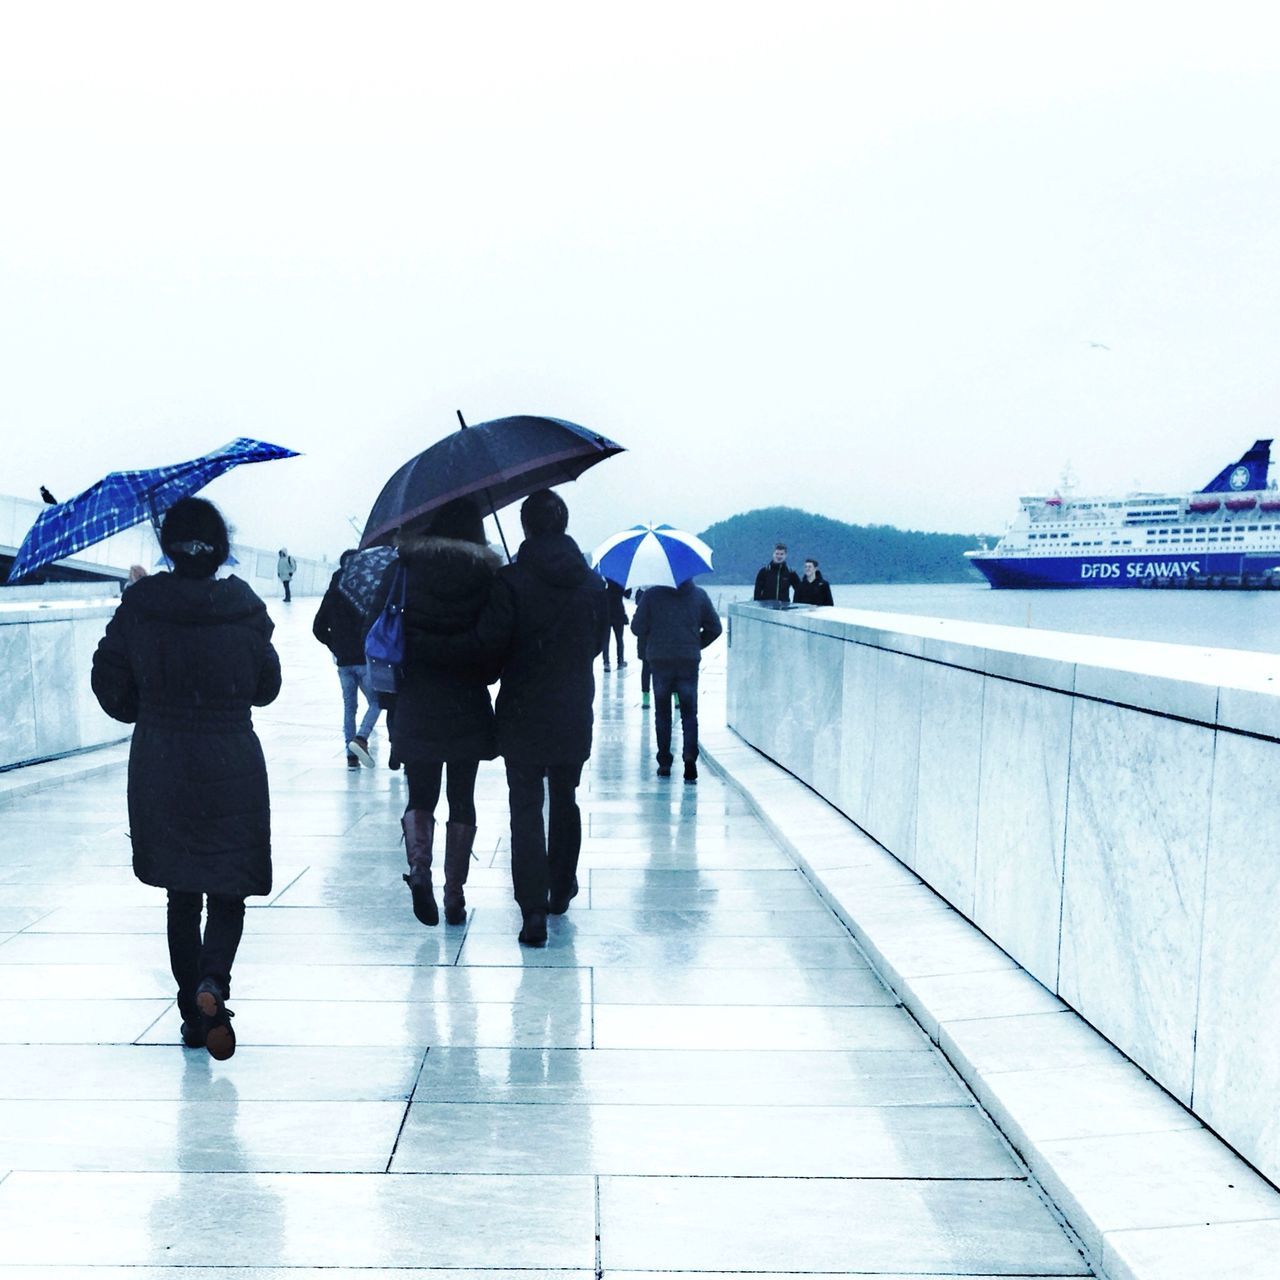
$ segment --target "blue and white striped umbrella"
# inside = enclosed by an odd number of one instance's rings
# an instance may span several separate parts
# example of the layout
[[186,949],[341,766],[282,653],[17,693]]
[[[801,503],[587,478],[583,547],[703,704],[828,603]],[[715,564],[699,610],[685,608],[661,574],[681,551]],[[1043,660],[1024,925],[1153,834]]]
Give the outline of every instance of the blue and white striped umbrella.
[[607,539],[593,551],[593,564],[600,574],[626,588],[657,586],[675,587],[699,574],[712,571],[712,548],[695,536],[666,524],[638,524]]

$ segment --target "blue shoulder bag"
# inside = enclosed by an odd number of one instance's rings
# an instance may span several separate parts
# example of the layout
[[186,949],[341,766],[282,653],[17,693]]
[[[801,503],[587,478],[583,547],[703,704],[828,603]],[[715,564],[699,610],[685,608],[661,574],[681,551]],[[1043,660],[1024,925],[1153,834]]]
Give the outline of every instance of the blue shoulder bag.
[[401,671],[406,655],[406,640],[403,614],[405,605],[407,575],[403,566],[398,565],[384,606],[367,633],[365,640],[365,650],[368,681],[371,689],[379,693],[395,693],[399,687]]

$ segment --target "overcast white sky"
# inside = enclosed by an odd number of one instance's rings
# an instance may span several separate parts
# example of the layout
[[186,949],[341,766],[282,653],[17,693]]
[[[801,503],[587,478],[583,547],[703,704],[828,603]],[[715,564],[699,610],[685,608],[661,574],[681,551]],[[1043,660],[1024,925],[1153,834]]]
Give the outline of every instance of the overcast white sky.
[[525,411],[563,416],[613,436],[632,450],[564,490],[583,547],[640,518],[698,528],[743,509],[783,502],[847,520],[962,532],[1002,528],[1020,493],[1051,489],[1069,458],[1085,491],[1197,487],[1275,425],[1280,389],[1280,23],[1271,4],[917,3],[451,3],[64,4],[5,4],[0,31],[0,493],[71,495],[111,469],[179,461],[245,433],[302,450],[304,459],[243,469],[210,487],[245,541],[329,555],[352,542],[382,483],[401,462],[453,428],[455,407],[473,421]]

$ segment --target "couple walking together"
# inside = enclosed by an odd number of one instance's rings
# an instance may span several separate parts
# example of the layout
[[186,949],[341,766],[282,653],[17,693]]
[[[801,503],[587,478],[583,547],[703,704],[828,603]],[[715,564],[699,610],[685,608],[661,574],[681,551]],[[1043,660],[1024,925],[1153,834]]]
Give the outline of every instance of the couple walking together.
[[[410,802],[404,821],[415,911],[430,924],[438,920],[431,879],[435,808],[443,775],[449,807],[445,846],[446,918],[459,919],[475,827],[474,786],[479,761],[504,754],[510,791],[513,883],[523,919],[519,940],[532,947],[546,944],[546,912],[564,912],[575,893],[581,829],[575,793],[592,737],[593,667],[605,621],[604,588],[566,532],[568,512],[558,495],[544,489],[527,498],[520,512],[526,538],[513,564],[500,568],[485,546],[479,511],[462,501],[440,510],[422,538],[406,537],[408,663],[390,731],[409,778]],[[231,970],[243,931],[246,898],[271,891],[270,806],[265,762],[250,710],[273,702],[281,687],[280,661],[270,641],[274,626],[258,596],[240,578],[214,576],[229,556],[229,532],[216,506],[188,497],[166,511],[159,538],[174,572],[140,576],[127,588],[93,657],[92,689],[107,715],[134,726],[128,773],[128,805],[134,872],[142,882],[168,890],[167,935],[184,1043],[224,1060],[236,1051],[230,1012]],[[486,686],[501,672],[503,679],[495,713]],[[549,833],[542,824],[544,778],[550,795]]]

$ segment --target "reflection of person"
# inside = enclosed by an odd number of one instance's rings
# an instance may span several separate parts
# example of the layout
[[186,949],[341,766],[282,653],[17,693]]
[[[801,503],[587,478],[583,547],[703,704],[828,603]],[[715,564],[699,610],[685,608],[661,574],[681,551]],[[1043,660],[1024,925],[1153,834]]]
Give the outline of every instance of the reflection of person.
[[[265,761],[251,722],[251,707],[273,702],[280,689],[280,664],[270,641],[273,625],[260,598],[239,578],[213,576],[229,554],[228,530],[218,510],[204,499],[186,498],[167,510],[159,539],[175,570],[146,576],[126,589],[93,658],[92,687],[101,706],[114,719],[135,724],[129,760],[128,805],[134,872],[142,882],[168,890],[168,943],[185,1045],[205,1048],[217,1059],[231,1057],[236,1045],[227,1008],[231,969],[243,928],[246,896],[267,894],[271,890],[270,813]],[[201,912],[207,895],[207,920],[201,937]]]
[[807,558],[804,563],[803,575],[795,587],[793,603],[821,606],[833,606],[833,601],[830,585],[820,572],[817,559]]
[[[376,697],[367,686],[364,647],[364,623],[357,609],[337,588],[342,570],[356,553],[353,549],[342,552],[339,569],[332,576],[313,623],[313,635],[331,651],[336,664],[343,701],[343,738],[348,768],[358,769],[362,764],[372,768],[375,762],[369,751],[369,739],[381,710]],[[364,693],[366,708],[357,733],[356,716],[358,691]]]
[[606,579],[605,583],[608,613],[602,652],[604,670],[610,670],[609,650],[611,633],[616,647],[616,665],[620,670],[626,665],[624,653],[624,633],[628,620],[624,603],[624,588],[612,580]]
[[[453,637],[414,641],[432,661],[472,661],[477,647],[501,664],[502,680],[495,707],[498,748],[505,760],[511,814],[511,860],[514,895],[522,913],[521,944],[545,946],[548,913],[563,914],[578,891],[576,873],[581,841],[581,821],[575,793],[592,741],[595,662],[607,614],[603,581],[588,566],[577,544],[567,534],[568,509],[557,493],[544,489],[527,497],[520,510],[525,538],[513,563],[499,570],[487,603],[472,631]],[[544,788],[550,804],[545,828],[543,816]]]
[[430,635],[448,635],[470,630],[488,599],[500,560],[488,549],[480,511],[469,498],[461,498],[438,510],[423,534],[401,536],[398,557],[406,572],[405,613],[407,655],[390,730],[395,754],[404,764],[409,801],[402,819],[409,873],[403,877],[410,887],[415,915],[425,925],[436,925],[439,919],[431,878],[435,807],[445,778],[448,809],[444,853],[444,902],[446,923],[457,925],[467,920],[464,892],[476,831],[475,786],[480,760],[493,760],[497,754],[492,703],[487,686],[498,675],[495,665],[474,656],[470,665],[430,666],[421,652],[420,638]]
[[671,749],[672,725],[671,695],[678,695],[682,723],[684,778],[688,783],[696,783],[698,750],[697,695],[700,653],[720,635],[723,627],[707,593],[689,579],[676,588],[653,587],[645,592],[631,625],[651,670],[655,701],[655,729],[659,777],[669,777],[673,760]]
[[790,592],[799,584],[799,576],[786,564],[787,546],[779,542],[775,547],[770,562],[759,570],[756,577],[753,600],[779,602],[784,604],[790,602]]
[[277,575],[282,584],[285,603],[291,602],[291,581],[296,571],[296,560],[288,553],[287,548],[282,547],[278,552]]

